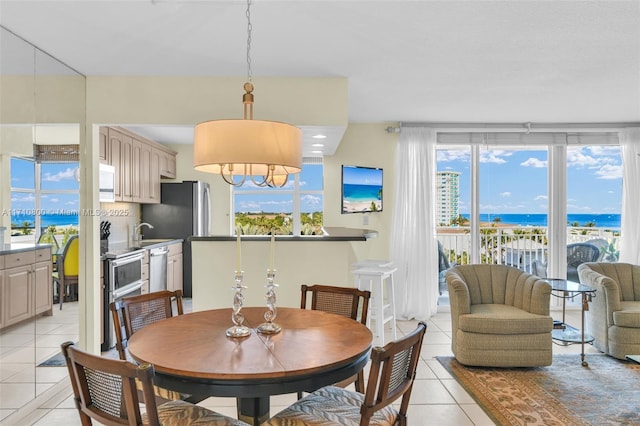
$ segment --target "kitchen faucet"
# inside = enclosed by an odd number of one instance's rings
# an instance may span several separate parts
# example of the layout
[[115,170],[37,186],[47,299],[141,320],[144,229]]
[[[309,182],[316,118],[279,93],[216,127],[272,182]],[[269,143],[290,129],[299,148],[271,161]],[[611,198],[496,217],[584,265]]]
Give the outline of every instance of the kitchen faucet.
[[141,231],[142,226],[146,226],[151,229],[155,228],[150,224],[145,222],[141,222],[143,223],[140,223],[134,227],[134,241],[141,241],[143,237],[140,231]]

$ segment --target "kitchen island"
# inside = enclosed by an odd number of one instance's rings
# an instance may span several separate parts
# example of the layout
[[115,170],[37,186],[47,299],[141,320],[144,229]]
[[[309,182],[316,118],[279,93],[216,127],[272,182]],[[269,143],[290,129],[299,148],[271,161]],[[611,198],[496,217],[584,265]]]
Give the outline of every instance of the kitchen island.
[[[339,228],[326,227],[324,235],[300,236],[277,235],[275,239],[273,260],[276,273],[275,281],[279,286],[276,290],[278,307],[300,307],[300,284],[321,284],[343,286],[354,286],[354,281],[351,271],[351,264],[367,258],[376,257],[369,255],[367,241],[378,236],[376,231],[365,229]],[[193,310],[202,310],[230,307],[233,295],[231,288],[234,284],[234,272],[237,267],[237,240],[235,236],[212,236],[208,237],[190,237],[193,256]],[[244,272],[244,285],[248,287],[244,292],[245,306],[265,306],[265,295],[266,273],[270,266],[270,236],[246,235],[241,238],[241,268]]]
[[16,243],[4,245],[0,252],[0,329],[13,325],[41,314],[52,315],[53,294],[52,281],[52,246],[48,244]]

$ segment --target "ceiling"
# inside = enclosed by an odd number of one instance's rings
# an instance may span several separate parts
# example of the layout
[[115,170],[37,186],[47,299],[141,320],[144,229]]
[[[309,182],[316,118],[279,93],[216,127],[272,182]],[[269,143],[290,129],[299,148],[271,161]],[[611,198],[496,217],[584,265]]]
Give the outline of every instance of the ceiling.
[[[304,77],[344,77],[348,78],[349,122],[581,123],[640,122],[640,0],[473,1],[329,0],[254,0],[251,7],[252,33],[251,55],[253,76]],[[85,75],[133,75],[246,76],[246,2],[242,0],[128,0],[116,1],[84,0],[70,1],[0,0],[0,24]],[[150,127],[141,125],[130,129],[161,142],[191,143],[193,129],[172,126]],[[327,142],[327,154],[336,149],[344,129],[336,128]],[[312,133],[328,129],[303,129],[308,145]]]

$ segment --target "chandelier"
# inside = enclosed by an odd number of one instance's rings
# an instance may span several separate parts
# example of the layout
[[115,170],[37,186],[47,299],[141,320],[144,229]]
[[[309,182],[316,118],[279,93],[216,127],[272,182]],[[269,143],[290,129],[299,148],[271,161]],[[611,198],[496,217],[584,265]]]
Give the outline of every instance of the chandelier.
[[[250,52],[251,48],[251,34],[252,30],[250,12],[251,0],[248,0],[246,12],[247,20],[247,71],[248,80],[244,85],[245,92],[242,99],[244,107],[244,119],[227,119],[206,121],[195,126],[194,137],[194,170],[220,174],[227,183],[234,186],[241,186],[249,177],[254,184],[263,187],[282,187],[286,185],[289,174],[300,172],[302,165],[301,131],[298,127],[282,122],[253,120],[253,105],[254,101]],[[240,179],[233,178],[241,175]]]

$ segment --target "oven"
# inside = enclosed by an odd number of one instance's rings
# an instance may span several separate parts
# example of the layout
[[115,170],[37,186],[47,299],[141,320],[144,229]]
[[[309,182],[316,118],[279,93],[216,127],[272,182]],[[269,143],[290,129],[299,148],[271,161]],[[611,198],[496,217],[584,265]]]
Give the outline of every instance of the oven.
[[126,297],[142,294],[143,281],[142,276],[142,267],[144,256],[144,250],[138,249],[133,250],[124,250],[120,252],[105,253],[104,268],[103,299],[103,316],[102,320],[103,334],[103,342],[101,346],[101,351],[106,351],[115,346],[115,333],[112,316],[109,307],[110,303]]

